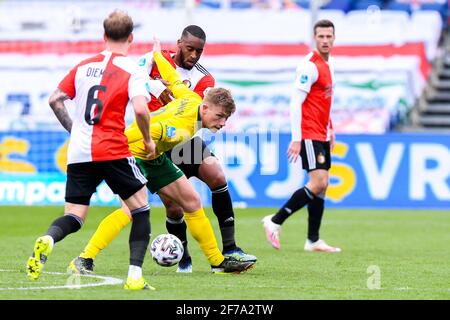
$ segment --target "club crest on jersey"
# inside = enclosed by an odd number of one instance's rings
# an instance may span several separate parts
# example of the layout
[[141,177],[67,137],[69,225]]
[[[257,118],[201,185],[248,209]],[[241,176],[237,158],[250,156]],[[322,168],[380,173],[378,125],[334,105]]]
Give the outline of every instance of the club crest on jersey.
[[304,84],[305,83],[308,81],[308,75],[304,74],[302,74],[300,78],[300,83]]
[[172,126],[166,126],[166,134],[167,138],[171,138],[175,136],[176,132],[176,128]]
[[182,81],[189,89],[191,86],[191,81],[188,79],[186,79]]
[[325,156],[321,153],[319,153],[317,157],[317,159],[318,163],[322,164],[325,163]]

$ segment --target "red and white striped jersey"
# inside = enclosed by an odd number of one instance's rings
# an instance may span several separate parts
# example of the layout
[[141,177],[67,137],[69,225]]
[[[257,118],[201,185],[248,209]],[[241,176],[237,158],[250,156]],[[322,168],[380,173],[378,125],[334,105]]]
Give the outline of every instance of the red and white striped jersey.
[[[191,90],[197,93],[203,98],[205,90],[210,87],[214,87],[215,83],[215,79],[213,77],[203,66],[198,63],[196,63],[192,69],[185,69],[176,65],[173,59],[175,53],[163,49],[162,55],[175,67],[181,78]],[[160,79],[161,77],[157,66],[153,59],[153,53],[149,52],[140,58],[139,65],[145,68],[146,72],[149,74],[151,79]],[[152,94],[151,100],[148,104],[150,111],[155,111],[162,107],[161,103]]]
[[296,71],[295,88],[307,93],[306,98],[301,106],[301,115],[300,120],[301,135],[302,139],[308,139],[322,141],[328,141],[328,132],[330,121],[330,114],[331,110],[334,81],[334,70],[331,57],[327,63],[315,50],[308,54],[299,64]]
[[128,147],[127,139],[124,134],[125,124],[125,113],[128,102],[135,96],[144,96],[150,101],[148,83],[149,77],[133,60],[120,54],[110,52],[106,50],[97,55],[82,61],[71,70],[60,83],[58,88],[67,94],[73,101],[76,109],[73,115],[73,122],[68,150],[68,164],[84,162],[115,160],[132,156]]

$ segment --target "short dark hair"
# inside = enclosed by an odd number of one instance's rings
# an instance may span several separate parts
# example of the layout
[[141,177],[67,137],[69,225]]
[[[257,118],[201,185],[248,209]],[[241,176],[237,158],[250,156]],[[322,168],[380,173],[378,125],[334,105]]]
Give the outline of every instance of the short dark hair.
[[314,34],[316,34],[316,29],[319,28],[325,28],[332,27],[333,29],[333,34],[335,30],[334,23],[329,20],[324,19],[316,22],[314,26]]
[[132,19],[128,14],[124,12],[119,10],[115,10],[104,20],[103,24],[106,37],[114,41],[125,41],[133,31],[134,25]]
[[202,28],[196,25],[190,25],[183,29],[183,31],[181,37],[187,37],[189,33],[190,34],[205,41],[206,41],[206,35]]

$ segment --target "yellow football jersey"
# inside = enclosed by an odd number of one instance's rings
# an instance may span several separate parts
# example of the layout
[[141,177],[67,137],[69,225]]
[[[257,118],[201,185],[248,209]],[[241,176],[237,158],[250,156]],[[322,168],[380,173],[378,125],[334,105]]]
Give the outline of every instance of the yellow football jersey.
[[[162,77],[170,83],[169,87],[175,99],[165,106],[151,113],[151,123],[150,127],[152,139],[155,141],[157,149],[157,156],[173,148],[178,144],[189,140],[201,127],[199,109],[202,99],[198,94],[190,90],[181,80],[180,76],[170,63],[163,57],[161,53],[154,53],[154,58]],[[125,131],[128,141],[130,150],[133,156],[143,159],[147,159],[141,133],[135,120]]]

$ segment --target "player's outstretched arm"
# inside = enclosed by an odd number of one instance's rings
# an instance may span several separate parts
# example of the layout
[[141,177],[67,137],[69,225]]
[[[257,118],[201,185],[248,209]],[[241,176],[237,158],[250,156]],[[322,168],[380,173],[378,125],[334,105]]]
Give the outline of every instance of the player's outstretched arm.
[[160,40],[154,37],[153,48],[153,57],[156,64],[160,73],[162,78],[170,83],[169,87],[178,81],[181,82],[181,78],[176,70],[163,56],[161,50]]
[[154,41],[153,54],[154,60],[163,79],[169,82],[169,88],[173,95],[176,99],[180,98],[189,97],[202,99],[198,95],[189,89],[181,80],[180,76],[174,67],[165,59],[161,53],[161,48],[159,40],[155,38]]

